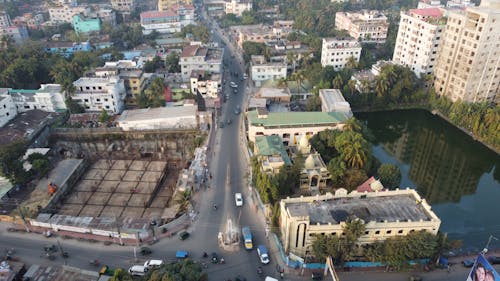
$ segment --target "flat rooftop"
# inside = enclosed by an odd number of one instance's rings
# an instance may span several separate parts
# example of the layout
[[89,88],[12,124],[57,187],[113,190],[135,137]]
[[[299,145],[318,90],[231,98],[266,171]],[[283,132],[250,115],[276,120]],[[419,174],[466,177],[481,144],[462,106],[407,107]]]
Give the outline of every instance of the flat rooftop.
[[310,220],[310,224],[329,224],[338,224],[354,217],[362,219],[367,223],[371,221],[381,222],[385,221],[389,222],[404,221],[429,221],[432,219],[425,210],[422,204],[416,204],[416,198],[410,194],[392,195],[362,198],[360,197],[344,197],[323,201],[289,203],[285,204],[291,217],[308,216]]
[[166,107],[150,108],[130,110],[125,110],[117,120],[117,122],[147,121],[149,120],[161,118],[163,119],[168,118],[176,118],[196,116],[196,106],[177,106],[175,107]]
[[267,118],[259,118],[257,111],[249,111],[248,116],[249,124],[255,126],[272,127],[276,127],[311,126],[331,125],[345,122],[348,118],[347,114],[340,112],[270,112],[266,114]]
[[59,115],[58,113],[48,112],[43,111],[35,109],[18,114],[15,118],[1,128],[0,129],[0,145],[8,144],[18,139],[26,138],[30,138],[46,125],[49,124],[56,119]]

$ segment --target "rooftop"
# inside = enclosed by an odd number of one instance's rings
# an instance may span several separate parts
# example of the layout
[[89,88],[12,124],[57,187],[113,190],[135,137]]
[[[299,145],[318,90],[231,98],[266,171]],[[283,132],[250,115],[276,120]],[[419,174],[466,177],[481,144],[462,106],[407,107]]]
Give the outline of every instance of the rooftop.
[[263,98],[273,98],[286,97],[290,97],[291,95],[288,89],[286,88],[260,88],[256,94],[256,97]]
[[310,126],[331,125],[345,122],[348,118],[345,113],[335,112],[271,112],[267,113],[266,118],[259,118],[256,111],[249,111],[248,116],[249,124],[255,126],[273,127],[288,126],[290,127],[295,126]]
[[420,200],[411,193],[393,193],[385,191],[386,192],[379,192],[378,196],[356,197],[342,197],[332,198],[328,200],[316,200],[308,202],[294,202],[286,203],[286,207],[290,215],[294,217],[303,216],[308,216],[311,224],[326,224],[330,223],[334,224],[338,224],[352,218],[357,218],[361,219],[367,223],[371,221],[381,222],[412,221],[429,221],[433,219],[426,211],[423,205],[415,202]]
[[25,137],[30,138],[34,134],[41,128],[52,120],[59,116],[59,114],[51,112],[47,112],[40,110],[35,109],[21,113],[0,129],[0,145],[3,145],[11,143],[15,140],[25,138]]
[[196,115],[196,106],[177,106],[175,107],[166,107],[150,108],[131,110],[125,110],[117,120],[117,122],[131,122],[144,121],[161,118],[177,118],[187,116],[192,116]]
[[319,92],[319,94],[322,100],[328,104],[330,104],[342,102],[346,102],[340,90],[338,89],[320,89]]
[[168,17],[177,16],[177,14],[171,11],[147,11],[140,14],[141,19],[150,19]]
[[272,135],[270,136],[256,136],[255,140],[255,144],[258,150],[258,155],[263,156],[271,156],[280,155],[286,165],[291,165],[290,159],[283,145],[282,138],[276,135]]
[[441,17],[443,14],[442,10],[438,8],[425,8],[421,9],[411,9],[409,10],[409,14],[414,14],[426,17]]

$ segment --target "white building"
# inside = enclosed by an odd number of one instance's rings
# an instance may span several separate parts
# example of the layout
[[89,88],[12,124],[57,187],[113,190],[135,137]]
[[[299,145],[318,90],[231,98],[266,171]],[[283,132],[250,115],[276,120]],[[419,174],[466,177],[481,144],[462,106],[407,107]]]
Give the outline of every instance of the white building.
[[202,70],[213,73],[222,73],[222,68],[223,48],[214,48],[204,47],[200,45],[191,45],[183,48],[183,50],[181,54],[179,63],[181,67],[181,78],[186,82],[190,80],[192,70]]
[[259,109],[247,112],[248,128],[248,136],[249,140],[255,143],[255,137],[261,135],[269,136],[274,135],[280,136],[286,146],[295,146],[298,142],[301,136],[305,136],[310,137],[318,133],[327,129],[342,129],[343,125],[347,121],[348,117],[345,113],[337,112],[267,112],[266,110]]
[[72,97],[73,100],[84,107],[86,111],[93,112],[98,112],[103,110],[103,109],[111,113],[119,114],[124,110],[124,101],[126,96],[126,92],[123,80],[115,76],[110,77],[103,78],[93,77],[83,77],[74,82],[73,85],[75,86],[76,90]]
[[82,14],[86,17],[88,17],[89,16],[91,11],[90,7],[86,6],[76,6],[64,5],[62,6],[49,8],[49,12],[50,20],[53,24],[68,23],[72,23],[73,21],[73,16],[77,15]]
[[251,11],[252,9],[252,0],[227,0],[225,3],[225,13],[228,14],[233,14],[237,16],[241,17],[244,11]]
[[147,35],[154,31],[161,33],[175,33],[181,31],[181,24],[179,15],[172,11],[148,11],[140,14],[140,21],[143,28],[143,34]]
[[389,23],[387,17],[380,11],[373,10],[371,11],[363,11],[362,13],[348,12],[337,12],[335,16],[335,28],[338,30],[346,30],[350,36],[363,42],[376,43],[383,43],[386,41]]
[[135,0],[111,0],[111,2],[112,8],[118,11],[128,13],[134,11],[137,6],[137,1]]
[[117,120],[117,126],[126,131],[135,130],[154,130],[177,129],[194,129],[198,128],[198,121],[196,107],[187,105],[188,106],[150,108],[133,110],[125,110]]
[[28,32],[26,27],[23,25],[14,26],[9,16],[6,12],[0,11],[0,37],[6,36],[11,38],[17,44],[19,44],[23,42],[27,39],[29,38]]
[[500,0],[483,0],[479,7],[470,7],[463,10],[452,10],[447,13],[448,19],[441,43],[434,74],[435,78],[434,85],[437,94],[446,96],[453,101],[460,100],[467,102],[500,102],[500,96],[500,20]]
[[411,9],[406,12],[401,12],[401,17],[393,57],[393,62],[411,68],[414,73],[418,76],[422,74],[432,74],[437,60],[438,50],[446,23],[446,19],[443,15],[443,10],[436,8],[427,8],[425,9]]
[[352,112],[349,103],[345,99],[339,89],[319,89],[319,96],[321,100],[321,104],[322,112],[344,112],[347,116],[352,117]]
[[283,250],[287,253],[292,253],[301,257],[305,256],[307,252],[312,253],[311,247],[316,235],[335,236],[344,236],[343,228],[349,220],[361,220],[365,226],[365,232],[357,241],[358,246],[364,245],[384,240],[391,237],[407,235],[412,232],[424,230],[432,234],[437,234],[440,226],[441,221],[431,209],[431,206],[412,189],[387,191],[380,191],[361,193],[354,191],[348,194],[346,189],[338,189],[334,195],[330,193],[323,195],[305,197],[289,198],[280,201],[280,228],[282,235]]
[[353,58],[355,62],[359,62],[360,57],[362,48],[360,43],[356,39],[350,38],[323,38],[322,46],[321,61],[322,66],[325,67],[329,65],[333,67],[335,71],[339,71],[345,67],[351,57]]
[[42,84],[39,90],[23,90],[9,89],[9,93],[19,113],[24,112],[31,110],[37,109],[49,112],[53,112],[64,111],[67,109],[64,98],[64,93],[62,90],[61,85],[57,84]]
[[11,96],[8,93],[8,89],[3,88],[5,89],[0,89],[0,128],[4,126],[6,124],[17,115],[17,112],[16,107],[13,101]]
[[204,71],[198,71],[194,70],[196,71],[192,71],[190,81],[191,93],[195,95],[199,92],[203,98],[217,98],[221,88],[221,74],[215,74],[208,73]]
[[418,2],[417,9],[434,8],[440,8],[444,7],[439,0],[422,0]]
[[260,56],[252,55],[251,58],[251,67],[250,76],[252,80],[256,86],[260,86],[262,82],[269,80],[273,80],[286,79],[287,75],[287,66],[286,62],[267,62],[264,56]]

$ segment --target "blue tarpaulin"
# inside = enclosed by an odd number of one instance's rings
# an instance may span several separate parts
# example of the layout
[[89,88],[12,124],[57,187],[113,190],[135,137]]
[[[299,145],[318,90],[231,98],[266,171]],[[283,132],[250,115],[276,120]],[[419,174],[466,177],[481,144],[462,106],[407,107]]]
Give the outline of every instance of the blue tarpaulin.
[[187,257],[188,256],[188,252],[186,251],[177,251],[176,254],[176,258],[180,258],[182,259]]
[[449,262],[448,264],[448,259],[442,256],[440,256],[438,260],[438,264],[442,266],[448,266]]

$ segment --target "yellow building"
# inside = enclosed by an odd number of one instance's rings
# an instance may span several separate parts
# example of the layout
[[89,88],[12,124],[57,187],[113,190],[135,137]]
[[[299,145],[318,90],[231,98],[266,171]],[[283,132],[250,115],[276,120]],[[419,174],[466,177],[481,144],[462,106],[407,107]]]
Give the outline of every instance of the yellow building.
[[192,0],[158,0],[158,11],[166,11],[170,10],[172,6],[179,5],[190,5],[192,4]]
[[348,194],[346,189],[339,189],[334,195],[330,193],[323,195],[283,199],[280,203],[280,226],[283,248],[286,253],[291,253],[303,257],[312,251],[311,247],[316,235],[326,235],[339,236],[343,235],[343,227],[348,220],[359,219],[365,223],[365,234],[360,237],[358,241],[359,245],[382,241],[390,237],[407,234],[416,231],[424,230],[434,234],[438,232],[441,222],[432,210],[430,205],[413,189],[369,192],[361,193],[354,191]]

